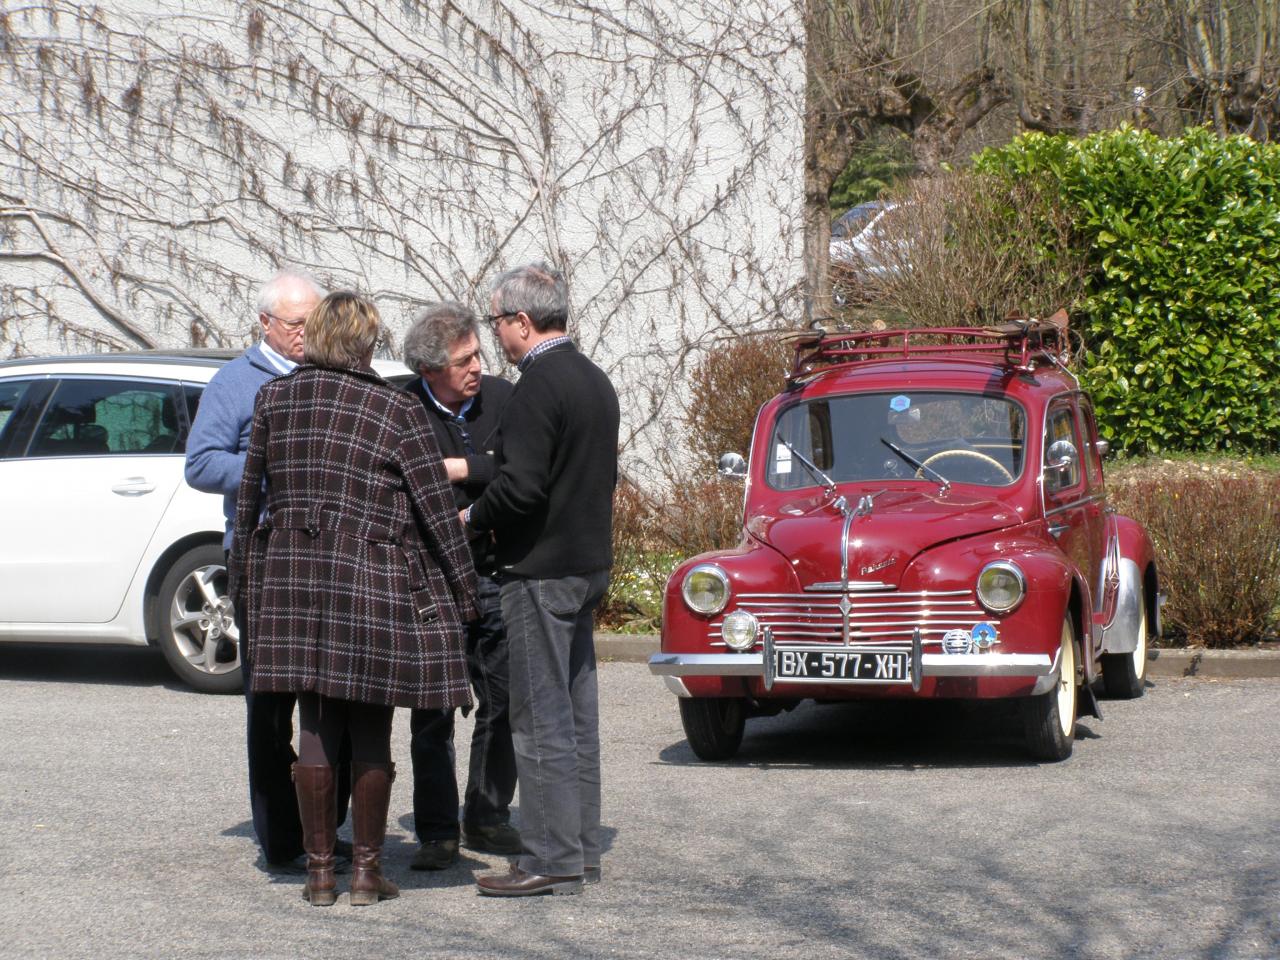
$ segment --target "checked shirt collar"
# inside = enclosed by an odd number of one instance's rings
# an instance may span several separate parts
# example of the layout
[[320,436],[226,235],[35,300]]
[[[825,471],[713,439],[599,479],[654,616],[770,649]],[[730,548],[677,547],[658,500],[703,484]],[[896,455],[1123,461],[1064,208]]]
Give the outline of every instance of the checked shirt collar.
[[523,373],[537,356],[565,343],[572,343],[571,338],[566,335],[562,335],[541,342],[532,348],[517,364],[517,370]]

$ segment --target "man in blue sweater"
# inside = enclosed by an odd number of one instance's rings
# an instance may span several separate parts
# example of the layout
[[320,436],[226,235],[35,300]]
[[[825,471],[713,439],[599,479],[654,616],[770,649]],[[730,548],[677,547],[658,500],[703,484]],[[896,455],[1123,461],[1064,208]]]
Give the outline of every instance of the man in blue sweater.
[[[216,373],[204,390],[187,443],[185,474],[188,484],[199,491],[223,494],[226,525],[223,547],[230,551],[237,496],[245,462],[257,392],[264,383],[290,371],[302,361],[305,318],[325,293],[314,278],[301,271],[286,269],[277,273],[261,287],[258,304],[261,339]],[[268,865],[294,867],[303,855],[302,831],[291,769],[297,758],[292,746],[295,697],[292,693],[254,693],[249,690],[250,663],[246,655],[244,620],[236,611],[247,709],[248,774],[254,830]],[[349,767],[343,765],[339,779],[337,800],[339,823],[344,819],[349,795]]]

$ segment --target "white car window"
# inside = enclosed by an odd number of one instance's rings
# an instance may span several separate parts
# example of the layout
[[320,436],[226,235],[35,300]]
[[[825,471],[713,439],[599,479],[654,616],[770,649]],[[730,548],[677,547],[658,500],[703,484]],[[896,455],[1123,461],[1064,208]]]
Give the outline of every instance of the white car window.
[[153,453],[168,454],[182,452],[185,438],[175,402],[175,387],[168,383],[121,380],[67,379],[60,383],[34,433],[27,456],[35,457]]
[[0,383],[0,435],[5,429],[6,425],[18,406],[27,390],[31,386],[31,381],[12,381],[10,382]]

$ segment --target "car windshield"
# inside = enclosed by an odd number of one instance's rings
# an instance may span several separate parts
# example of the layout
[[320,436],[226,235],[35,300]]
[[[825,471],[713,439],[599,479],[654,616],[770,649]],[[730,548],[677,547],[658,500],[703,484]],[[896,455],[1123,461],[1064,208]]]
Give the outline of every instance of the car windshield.
[[956,392],[897,392],[828,397],[795,404],[781,412],[772,430],[765,479],[774,489],[787,490],[823,485],[823,481],[803,462],[802,457],[836,483],[917,478],[933,481],[998,486],[1011,484],[1022,472],[1024,460],[1025,414],[1021,406],[1007,398]]
[[844,239],[856,235],[886,204],[880,201],[871,201],[858,204],[833,221],[831,229],[831,235],[833,239]]

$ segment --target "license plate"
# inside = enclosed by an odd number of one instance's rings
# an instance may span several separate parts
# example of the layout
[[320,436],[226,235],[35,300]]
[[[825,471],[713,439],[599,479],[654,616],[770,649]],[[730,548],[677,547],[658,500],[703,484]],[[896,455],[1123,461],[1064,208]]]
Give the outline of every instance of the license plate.
[[773,649],[773,675],[780,682],[851,683],[911,683],[911,658],[909,651],[882,651],[863,649],[818,650],[814,649]]

